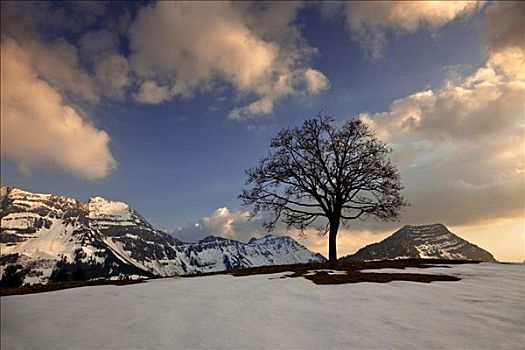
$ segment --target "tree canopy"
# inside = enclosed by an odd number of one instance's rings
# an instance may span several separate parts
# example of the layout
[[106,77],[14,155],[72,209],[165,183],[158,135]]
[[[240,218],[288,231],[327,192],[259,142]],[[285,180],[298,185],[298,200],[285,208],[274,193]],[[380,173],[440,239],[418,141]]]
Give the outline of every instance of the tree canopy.
[[340,224],[347,225],[352,220],[373,217],[383,220],[397,220],[401,208],[407,204],[400,192],[403,188],[398,171],[388,157],[392,149],[376,138],[374,133],[365,123],[358,119],[348,120],[339,128],[332,117],[317,116],[316,118],[305,120],[301,127],[282,129],[271,141],[269,154],[261,159],[257,165],[246,170],[247,177],[246,186],[239,197],[245,206],[251,207],[251,216],[264,212],[270,214],[263,224],[270,232],[280,220],[286,224],[288,229],[297,227],[303,234],[307,227],[314,225],[323,234],[329,233],[329,260],[337,260],[336,237]]

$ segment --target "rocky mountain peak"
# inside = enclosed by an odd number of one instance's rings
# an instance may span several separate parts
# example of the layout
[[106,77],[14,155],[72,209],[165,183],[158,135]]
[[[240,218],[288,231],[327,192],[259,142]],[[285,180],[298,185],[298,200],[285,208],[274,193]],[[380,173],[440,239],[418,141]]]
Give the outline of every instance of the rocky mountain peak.
[[323,257],[315,254],[297,243],[284,246],[276,239],[257,240],[254,246],[225,238],[210,236],[196,243],[184,244],[171,236],[156,229],[126,203],[93,196],[86,204],[70,198],[46,194],[39,194],[3,186],[1,190],[0,211],[1,226],[0,237],[0,276],[8,265],[18,266],[18,273],[23,274],[25,283],[43,283],[80,276],[87,278],[117,278],[125,276],[140,276],[144,277],[165,276],[274,264],[306,263],[312,261],[323,261]]
[[450,259],[466,260],[489,261],[496,261],[492,254],[481,248],[463,239],[450,231],[447,227],[442,224],[415,225],[408,225],[404,226],[393,234],[380,242],[368,245],[358,251],[353,255],[343,258],[346,260],[376,260],[410,258],[427,258]]

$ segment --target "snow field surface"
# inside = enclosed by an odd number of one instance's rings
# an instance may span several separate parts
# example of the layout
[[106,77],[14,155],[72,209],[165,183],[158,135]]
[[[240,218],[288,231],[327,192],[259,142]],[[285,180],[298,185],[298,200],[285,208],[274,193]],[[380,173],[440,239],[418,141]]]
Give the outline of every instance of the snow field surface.
[[425,273],[445,273],[462,277],[459,282],[435,282],[428,284],[398,281],[385,284],[367,283],[335,285],[317,285],[303,278],[278,278],[289,273],[240,277],[227,275],[153,280],[138,285],[85,287],[40,294],[1,297],[1,349],[522,349],[525,342],[525,265],[483,263],[478,265],[459,265],[448,268],[424,268]]

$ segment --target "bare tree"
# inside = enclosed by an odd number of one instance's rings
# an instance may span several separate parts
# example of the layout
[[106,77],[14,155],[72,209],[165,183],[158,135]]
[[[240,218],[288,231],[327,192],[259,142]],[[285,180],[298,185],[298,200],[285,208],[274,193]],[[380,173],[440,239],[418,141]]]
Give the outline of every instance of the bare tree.
[[340,224],[348,225],[350,221],[356,219],[364,220],[372,216],[384,221],[397,219],[401,208],[407,204],[399,192],[403,189],[397,169],[392,165],[388,157],[392,150],[385,144],[378,140],[371,129],[359,119],[349,120],[340,127],[336,126],[333,118],[319,116],[305,121],[301,127],[283,129],[272,139],[269,154],[260,160],[258,165],[246,170],[247,177],[246,186],[239,197],[245,206],[251,207],[252,217],[261,212],[270,213],[269,217],[264,223],[264,227],[269,231],[273,230],[280,219],[290,228],[300,229],[302,233],[310,225],[316,226],[322,235],[329,234],[329,261],[337,260],[336,239]]

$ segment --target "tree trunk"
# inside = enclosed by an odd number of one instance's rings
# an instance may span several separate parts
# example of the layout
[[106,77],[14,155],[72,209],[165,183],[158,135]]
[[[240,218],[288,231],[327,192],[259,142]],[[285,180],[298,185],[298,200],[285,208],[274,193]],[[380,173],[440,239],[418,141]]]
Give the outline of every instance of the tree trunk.
[[333,262],[337,260],[337,249],[336,240],[339,224],[339,218],[332,220],[330,220],[329,235],[329,262]]

